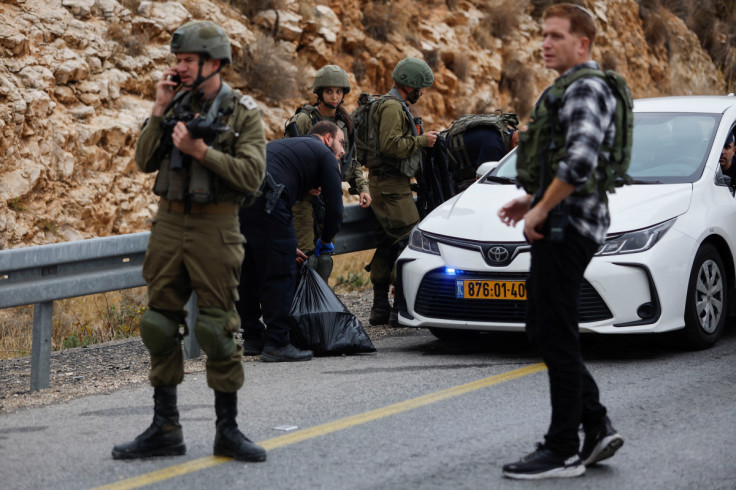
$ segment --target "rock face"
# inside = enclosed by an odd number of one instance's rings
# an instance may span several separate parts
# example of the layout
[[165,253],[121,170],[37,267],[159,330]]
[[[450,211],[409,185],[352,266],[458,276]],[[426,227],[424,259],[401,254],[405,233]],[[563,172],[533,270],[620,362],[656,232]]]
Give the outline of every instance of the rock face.
[[[345,105],[351,111],[360,92],[384,93],[391,87],[390,73],[397,61],[406,56],[424,57],[433,68],[437,82],[415,107],[428,129],[442,129],[461,114],[499,110],[518,112],[523,120],[537,96],[556,75],[541,66],[541,30],[538,17],[525,2],[466,0],[394,0],[391,4],[357,0],[308,1],[286,0],[271,2],[280,9],[259,12],[250,19],[224,1],[56,0],[5,0],[0,9],[0,247],[14,247],[141,231],[156,209],[157,198],[151,192],[153,176],[139,172],[133,159],[139,129],[150,111],[156,82],[172,60],[167,47],[174,30],[188,20],[203,18],[217,22],[229,32],[236,61],[252,51],[263,36],[274,38],[282,63],[288,63],[304,78],[297,83],[309,97],[277,97],[249,81],[247,70],[227,69],[225,79],[260,102],[268,139],[280,138],[284,122],[302,102],[314,100],[310,93],[313,71],[327,63],[340,65],[349,73],[352,88]],[[593,58],[614,67],[628,79],[635,97],[662,95],[724,93],[723,79],[692,33],[674,16],[663,11],[667,42],[648,44],[635,0],[594,0],[585,3],[597,18],[600,31]]]

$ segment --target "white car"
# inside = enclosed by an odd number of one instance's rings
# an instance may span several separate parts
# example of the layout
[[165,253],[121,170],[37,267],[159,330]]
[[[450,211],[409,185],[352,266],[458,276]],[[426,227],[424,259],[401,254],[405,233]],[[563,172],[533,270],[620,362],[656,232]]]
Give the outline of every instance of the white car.
[[[721,336],[726,320],[728,299],[734,285],[734,251],[736,247],[736,201],[730,179],[720,171],[719,158],[729,132],[733,132],[736,121],[736,96],[697,97],[693,96],[636,100],[633,153],[629,174],[635,181],[609,195],[611,223],[605,245],[600,247],[585,272],[579,299],[580,331],[606,334],[659,333],[682,329],[682,338],[693,348],[709,347]],[[511,152],[500,164],[461,194],[453,197],[434,210],[412,231],[409,244],[397,260],[397,285],[403,289],[405,304],[399,304],[399,321],[402,326],[427,327],[438,338],[458,337],[471,331],[523,331],[525,316],[525,283],[530,261],[530,247],[522,235],[523,222],[514,228],[505,226],[496,215],[501,206],[524,192],[515,185],[515,152]]]

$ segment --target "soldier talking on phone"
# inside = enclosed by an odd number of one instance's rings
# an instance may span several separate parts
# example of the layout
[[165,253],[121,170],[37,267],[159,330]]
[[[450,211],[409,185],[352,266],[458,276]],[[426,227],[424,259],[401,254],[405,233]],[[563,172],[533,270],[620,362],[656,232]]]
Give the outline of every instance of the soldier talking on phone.
[[177,405],[177,386],[182,382],[184,373],[181,340],[186,312],[184,307],[192,292],[196,292],[199,313],[192,332],[207,355],[206,368],[208,385],[213,389],[216,418],[214,454],[246,461],[266,461],[266,451],[243,435],[237,427],[237,392],[243,384],[242,347],[235,342],[233,334],[240,329],[240,319],[235,308],[244,247],[238,219],[239,206],[251,202],[265,175],[265,137],[260,113],[253,99],[230,88],[221,78],[221,69],[232,61],[230,42],[224,30],[212,22],[195,20],[180,27],[172,35],[171,50],[176,56],[176,65],[166,70],[157,85],[152,113],[143,126],[135,155],[136,163],[143,172],[158,172],[153,190],[160,198],[158,212],[154,218],[143,268],[148,290],[148,308],[140,323],[141,338],[150,353],[151,365],[149,378],[154,390],[154,416],[152,424],[133,441],[115,446],[111,454],[116,460],[185,454],[185,449]]

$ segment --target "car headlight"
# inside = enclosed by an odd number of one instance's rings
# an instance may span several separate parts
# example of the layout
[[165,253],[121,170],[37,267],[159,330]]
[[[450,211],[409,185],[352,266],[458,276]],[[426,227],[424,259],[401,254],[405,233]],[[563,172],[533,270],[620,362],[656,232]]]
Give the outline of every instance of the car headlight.
[[675,222],[675,218],[645,229],[628,232],[608,238],[603,245],[600,246],[595,255],[613,255],[642,252],[651,248],[659,241]]
[[410,249],[431,254],[440,255],[437,241],[428,237],[416,226],[411,232],[408,245]]

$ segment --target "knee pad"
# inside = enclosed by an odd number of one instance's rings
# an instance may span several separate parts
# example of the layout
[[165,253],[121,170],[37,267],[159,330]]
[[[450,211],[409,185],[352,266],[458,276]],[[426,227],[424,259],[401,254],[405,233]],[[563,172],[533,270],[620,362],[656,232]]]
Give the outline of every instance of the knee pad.
[[238,330],[240,325],[239,318],[234,310],[228,311],[212,307],[200,308],[194,328],[195,333],[197,340],[203,351],[207,354],[208,358],[215,361],[229,358],[236,351],[236,345],[233,337],[233,333]]
[[179,322],[173,320],[156,310],[148,309],[144,314],[140,323],[140,332],[142,340],[152,356],[167,356],[177,348],[179,344]]

